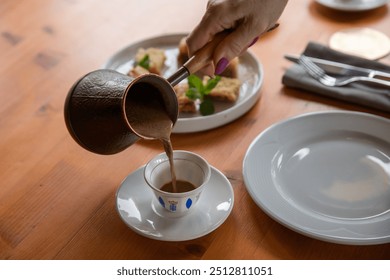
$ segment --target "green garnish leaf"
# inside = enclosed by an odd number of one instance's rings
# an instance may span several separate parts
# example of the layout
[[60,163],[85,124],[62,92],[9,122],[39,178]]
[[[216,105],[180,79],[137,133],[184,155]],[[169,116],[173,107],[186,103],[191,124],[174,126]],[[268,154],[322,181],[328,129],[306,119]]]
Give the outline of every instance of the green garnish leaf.
[[186,93],[186,95],[189,99],[194,100],[201,99],[202,97],[198,90],[195,88],[189,88]]
[[149,70],[150,65],[150,61],[149,56],[147,53],[138,63],[138,65],[148,70]]
[[202,79],[195,75],[191,75],[187,78],[188,82],[189,88],[186,92],[187,97],[192,100],[200,100],[200,106],[199,110],[202,115],[208,115],[213,114],[215,110],[214,105],[211,99],[206,99],[205,96],[209,94],[212,90],[217,85],[221,78],[220,76],[216,76],[208,80],[204,86]]
[[209,99],[207,98],[202,101],[199,108],[201,114],[204,115],[204,116],[213,114],[215,111],[214,105],[212,101],[212,100]]
[[190,89],[192,88],[197,90],[200,93],[202,93],[204,90],[203,82],[202,81],[198,76],[194,75],[190,75],[188,78],[188,84]]
[[220,76],[216,76],[213,78],[208,80],[205,86],[204,87],[204,92],[205,94],[209,94],[215,87],[221,79],[221,77]]
[[204,86],[202,79],[195,75],[191,75],[187,77],[188,83],[188,89],[186,95],[189,99],[194,100],[200,100],[200,105],[199,109],[200,113],[204,116],[213,114],[215,110],[213,102],[211,99],[206,99],[205,96],[209,94],[222,78],[220,76],[216,76],[213,78],[208,80]]

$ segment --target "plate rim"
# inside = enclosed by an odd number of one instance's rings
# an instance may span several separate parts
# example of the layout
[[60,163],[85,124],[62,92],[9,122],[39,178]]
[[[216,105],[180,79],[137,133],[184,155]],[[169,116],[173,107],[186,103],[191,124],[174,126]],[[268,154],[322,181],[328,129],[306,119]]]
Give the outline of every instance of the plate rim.
[[[237,119],[249,111],[256,103],[259,99],[261,94],[261,90],[264,80],[264,73],[263,66],[252,51],[248,50],[241,56],[245,56],[253,62],[256,67],[257,82],[253,84],[253,88],[244,99],[236,103],[230,107],[224,110],[208,116],[198,116],[186,118],[178,118],[173,129],[172,133],[180,134],[183,133],[190,133],[206,131],[212,129],[225,125]],[[179,44],[179,39],[188,35],[188,33],[167,33],[160,35],[150,37],[133,42],[128,45],[121,48],[106,59],[102,66],[103,69],[110,69],[117,70],[109,66],[111,65],[116,58],[120,57],[121,54],[133,49],[144,44],[149,44],[149,42],[157,40],[177,40]]]
[[[376,121],[383,122],[390,125],[390,119],[372,114],[361,112],[341,110],[333,110],[331,111],[322,111],[306,113],[298,115],[285,119],[273,124],[258,134],[250,144],[245,154],[242,167],[245,187],[252,199],[260,209],[264,211],[267,215],[277,222],[286,227],[305,236],[332,243],[348,245],[369,245],[389,243],[390,241],[390,230],[388,235],[373,238],[367,237],[369,238],[343,237],[335,235],[326,234],[321,233],[321,230],[315,231],[310,231],[304,228],[300,225],[296,223],[288,221],[280,214],[276,213],[267,205],[262,201],[257,199],[256,189],[250,185],[247,173],[248,158],[251,151],[260,139],[271,131],[289,122],[294,122],[303,118],[307,118],[312,116],[329,115],[356,116],[372,119]],[[296,209],[292,204],[286,203],[290,206]],[[301,214],[304,216],[309,216],[306,214]]]
[[358,6],[356,5],[354,6],[349,4],[345,4],[339,3],[334,0],[315,0],[317,3],[326,7],[341,11],[350,12],[367,11],[372,10],[378,8],[387,4],[388,0],[376,0],[376,2],[371,5],[365,5],[363,4]]

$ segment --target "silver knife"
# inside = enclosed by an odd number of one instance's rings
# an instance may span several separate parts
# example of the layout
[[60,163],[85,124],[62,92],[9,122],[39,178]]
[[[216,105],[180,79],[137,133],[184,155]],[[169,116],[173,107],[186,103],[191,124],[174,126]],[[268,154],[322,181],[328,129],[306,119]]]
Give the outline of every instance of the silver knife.
[[[385,72],[356,66],[346,64],[333,61],[327,60],[311,57],[309,57],[312,61],[323,69],[327,72],[332,74],[356,76],[364,76],[381,79],[383,80],[390,81],[390,73]],[[284,57],[288,60],[293,62],[298,63],[299,55],[285,55]]]

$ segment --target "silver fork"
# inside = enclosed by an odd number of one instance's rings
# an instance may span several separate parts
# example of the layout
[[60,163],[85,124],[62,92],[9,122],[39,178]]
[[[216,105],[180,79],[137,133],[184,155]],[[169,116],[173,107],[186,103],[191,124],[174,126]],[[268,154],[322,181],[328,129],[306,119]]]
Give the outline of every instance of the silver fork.
[[333,87],[344,86],[351,83],[360,81],[373,83],[382,85],[383,86],[390,87],[390,82],[375,78],[369,77],[360,76],[334,77],[326,74],[326,72],[307,57],[303,55],[301,55],[298,61],[299,63],[305,70],[308,74],[321,83],[327,86]]

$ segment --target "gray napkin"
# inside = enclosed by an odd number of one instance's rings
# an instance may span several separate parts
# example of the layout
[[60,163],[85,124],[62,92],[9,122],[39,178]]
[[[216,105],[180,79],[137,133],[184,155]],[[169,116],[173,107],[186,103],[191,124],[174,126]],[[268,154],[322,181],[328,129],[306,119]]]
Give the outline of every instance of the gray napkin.
[[[308,75],[300,65],[294,64],[291,68],[287,69],[282,79],[282,83],[286,86],[301,89],[333,98],[385,111],[390,112],[390,89],[386,89],[382,87],[375,87],[366,85],[362,83],[353,83],[349,85],[341,87],[330,87],[323,85]],[[390,73],[390,66],[378,62],[365,59],[358,57],[345,54],[338,52],[318,43],[310,42],[303,53],[304,55],[314,57],[341,62],[347,64],[379,70]]]

